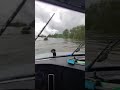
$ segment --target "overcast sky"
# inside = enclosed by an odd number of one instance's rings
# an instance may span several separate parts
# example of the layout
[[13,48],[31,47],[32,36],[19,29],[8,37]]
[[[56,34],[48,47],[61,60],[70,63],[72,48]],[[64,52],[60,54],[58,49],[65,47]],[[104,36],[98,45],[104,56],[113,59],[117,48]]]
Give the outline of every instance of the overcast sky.
[[45,35],[57,33],[62,33],[62,31],[66,29],[70,29],[76,26],[81,25],[85,25],[85,14],[78,12],[63,8],[49,4],[41,2],[36,0],[35,3],[35,34],[37,35],[44,26],[48,20],[49,20],[53,13],[55,13],[54,17],[52,19],[48,25],[45,29],[43,33],[41,33]]

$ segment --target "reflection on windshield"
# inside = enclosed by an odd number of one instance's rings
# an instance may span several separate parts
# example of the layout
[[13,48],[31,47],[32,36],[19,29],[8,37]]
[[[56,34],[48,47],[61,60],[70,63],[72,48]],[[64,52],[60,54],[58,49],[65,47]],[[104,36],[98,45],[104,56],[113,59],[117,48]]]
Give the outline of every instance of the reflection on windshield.
[[[56,54],[57,56],[61,55],[65,55],[72,54],[79,45],[79,44],[84,42],[85,36],[85,15],[82,13],[81,13],[74,11],[63,8],[56,6],[55,6],[38,1],[35,1],[35,39],[38,35],[39,37],[35,42],[35,54],[36,58],[38,58],[51,57],[52,55],[51,50],[54,49],[56,50]],[[77,54],[81,54],[85,53],[85,45],[83,45],[80,50],[81,51],[74,53]],[[56,14],[52,17],[52,16],[53,14],[54,13]],[[53,19],[50,20],[51,17]],[[50,21],[49,23],[49,19]],[[41,32],[42,30],[42,34]]]

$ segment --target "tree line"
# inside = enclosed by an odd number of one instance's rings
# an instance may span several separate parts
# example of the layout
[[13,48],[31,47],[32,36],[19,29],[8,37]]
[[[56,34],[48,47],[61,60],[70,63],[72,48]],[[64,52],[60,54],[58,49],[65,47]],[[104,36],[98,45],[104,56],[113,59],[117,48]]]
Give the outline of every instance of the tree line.
[[69,30],[70,29],[65,29],[62,34],[57,34],[57,33],[53,35],[48,35],[48,37],[58,38],[62,38],[76,40],[85,40],[85,26],[84,25],[80,25],[80,26],[73,27],[73,28]]

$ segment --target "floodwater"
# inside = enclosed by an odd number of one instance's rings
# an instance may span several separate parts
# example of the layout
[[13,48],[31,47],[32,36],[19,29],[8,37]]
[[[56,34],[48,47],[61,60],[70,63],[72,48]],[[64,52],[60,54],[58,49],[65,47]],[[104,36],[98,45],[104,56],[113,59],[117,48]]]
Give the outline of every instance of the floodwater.
[[[48,54],[51,54],[52,57],[51,50],[51,49],[55,49],[57,53],[58,56],[58,53],[61,54],[59,52],[63,52],[61,53],[63,56],[63,53],[67,52],[65,53],[68,54],[69,54],[73,52],[79,45],[80,41],[74,41],[68,40],[61,38],[48,38],[48,40],[44,41],[44,38],[41,38],[41,37],[37,39],[35,43],[35,56],[40,56],[37,58],[49,57]],[[86,53],[85,52],[85,47],[84,46],[82,47],[80,52]],[[45,55],[47,56],[44,56]]]

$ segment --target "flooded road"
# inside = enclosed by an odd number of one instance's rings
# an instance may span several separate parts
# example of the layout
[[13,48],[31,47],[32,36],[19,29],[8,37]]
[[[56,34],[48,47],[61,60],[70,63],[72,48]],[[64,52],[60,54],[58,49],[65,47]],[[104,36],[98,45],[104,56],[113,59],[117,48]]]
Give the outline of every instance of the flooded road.
[[[79,45],[80,42],[78,41],[74,41],[73,43],[73,41],[60,38],[48,38],[48,40],[44,41],[44,38],[40,38],[42,37],[38,38],[38,39],[35,43],[35,56],[37,56],[41,54],[42,55],[48,54],[48,53],[52,55],[51,53],[51,49],[56,49],[56,52],[59,52],[57,53],[62,52],[67,52],[65,53],[69,52],[69,54],[73,52]],[[83,49],[82,47],[81,52],[85,52],[85,49],[83,45]],[[43,57],[43,56],[39,56],[39,58]],[[44,56],[46,57],[47,57],[49,56]]]

